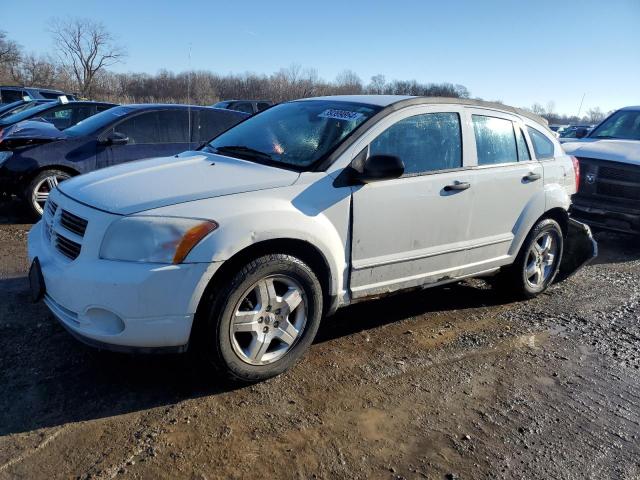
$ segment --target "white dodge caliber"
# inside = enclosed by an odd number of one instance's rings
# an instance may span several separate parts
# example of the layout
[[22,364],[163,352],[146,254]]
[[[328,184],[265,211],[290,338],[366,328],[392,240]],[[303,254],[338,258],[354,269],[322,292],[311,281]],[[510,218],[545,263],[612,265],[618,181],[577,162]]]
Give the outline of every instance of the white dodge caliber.
[[312,343],[322,317],[349,303],[406,289],[435,286],[474,276],[495,274],[496,283],[528,298],[545,291],[558,272],[568,231],[570,196],[577,191],[575,164],[538,116],[501,105],[465,100],[391,96],[341,96],[299,100],[277,105],[235,126],[199,149],[171,157],[138,161],[76,177],[59,185],[51,194],[44,215],[29,233],[30,279],[34,300],[42,299],[64,327],[81,341],[102,348],[131,351],[198,349],[211,364],[235,380],[255,381],[279,374],[294,364]]

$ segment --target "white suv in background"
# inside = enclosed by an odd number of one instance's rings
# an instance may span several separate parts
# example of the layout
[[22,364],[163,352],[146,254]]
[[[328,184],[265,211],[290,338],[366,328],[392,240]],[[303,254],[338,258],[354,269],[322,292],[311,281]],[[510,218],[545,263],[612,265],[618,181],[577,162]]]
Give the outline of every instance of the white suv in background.
[[497,274],[498,283],[527,298],[545,291],[558,271],[570,222],[567,213],[577,187],[575,165],[541,118],[506,106],[467,100],[390,96],[346,96],[305,99],[277,105],[233,127],[201,149],[171,157],[140,161],[95,172],[68,180],[52,192],[43,218],[29,233],[29,253],[33,262],[30,277],[35,299],[42,297],[62,325],[85,343],[118,350],[181,349],[195,345],[209,362],[235,380],[254,381],[278,374],[291,366],[311,344],[323,316],[356,301],[411,288],[425,288],[480,275]]

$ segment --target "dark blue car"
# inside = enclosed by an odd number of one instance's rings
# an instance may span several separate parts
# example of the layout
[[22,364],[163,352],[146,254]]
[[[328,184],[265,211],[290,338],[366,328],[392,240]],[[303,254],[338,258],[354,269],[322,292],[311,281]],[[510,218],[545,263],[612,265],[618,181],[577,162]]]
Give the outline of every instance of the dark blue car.
[[19,100],[14,102],[0,105],[0,119],[7,116],[12,115],[36,106],[40,105],[44,103],[53,102],[53,100]]
[[7,116],[0,117],[0,129],[4,129],[15,124],[26,120],[41,119],[53,124],[58,130],[63,130],[70,127],[87,118],[111,108],[116,105],[112,103],[85,101],[75,101],[64,103],[60,101],[53,101],[40,104]]
[[29,211],[35,215],[41,215],[50,190],[60,182],[75,175],[133,160],[171,155],[195,148],[248,117],[245,113],[208,107],[152,104],[118,106],[93,116],[61,132],[49,123],[32,121],[20,123],[4,131],[0,137],[0,193],[17,195],[23,199]]

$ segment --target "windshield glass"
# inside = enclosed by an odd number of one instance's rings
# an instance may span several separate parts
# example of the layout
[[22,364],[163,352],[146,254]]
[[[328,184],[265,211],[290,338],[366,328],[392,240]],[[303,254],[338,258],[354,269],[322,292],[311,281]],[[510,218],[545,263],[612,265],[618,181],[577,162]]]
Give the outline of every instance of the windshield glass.
[[32,117],[51,108],[56,104],[52,102],[36,105],[28,109],[3,117],[0,123],[15,123]]
[[640,140],[640,111],[626,110],[622,110],[616,112],[607,119],[590,134],[588,138],[608,138],[634,140]]
[[117,106],[109,109],[85,119],[73,126],[65,130],[65,134],[71,137],[76,137],[85,136],[97,133],[108,126],[113,122],[126,115],[135,109],[124,106]]
[[327,100],[306,100],[285,103],[273,107],[239,124],[211,141],[204,149],[215,153],[298,169],[306,169],[327,156],[362,123],[379,111],[380,107],[355,103]]

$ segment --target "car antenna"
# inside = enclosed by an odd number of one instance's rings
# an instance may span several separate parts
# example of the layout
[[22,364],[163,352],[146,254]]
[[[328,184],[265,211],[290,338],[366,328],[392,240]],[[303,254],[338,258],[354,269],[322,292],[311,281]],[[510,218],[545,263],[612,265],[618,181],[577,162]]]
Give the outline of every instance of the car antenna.
[[192,68],[191,61],[191,56],[192,44],[191,42],[187,45],[189,46],[188,53],[188,69],[189,67],[188,76],[187,92],[188,108],[188,124],[189,146],[189,150],[191,150],[193,137],[192,134],[191,103],[190,93],[191,79],[191,73]]

